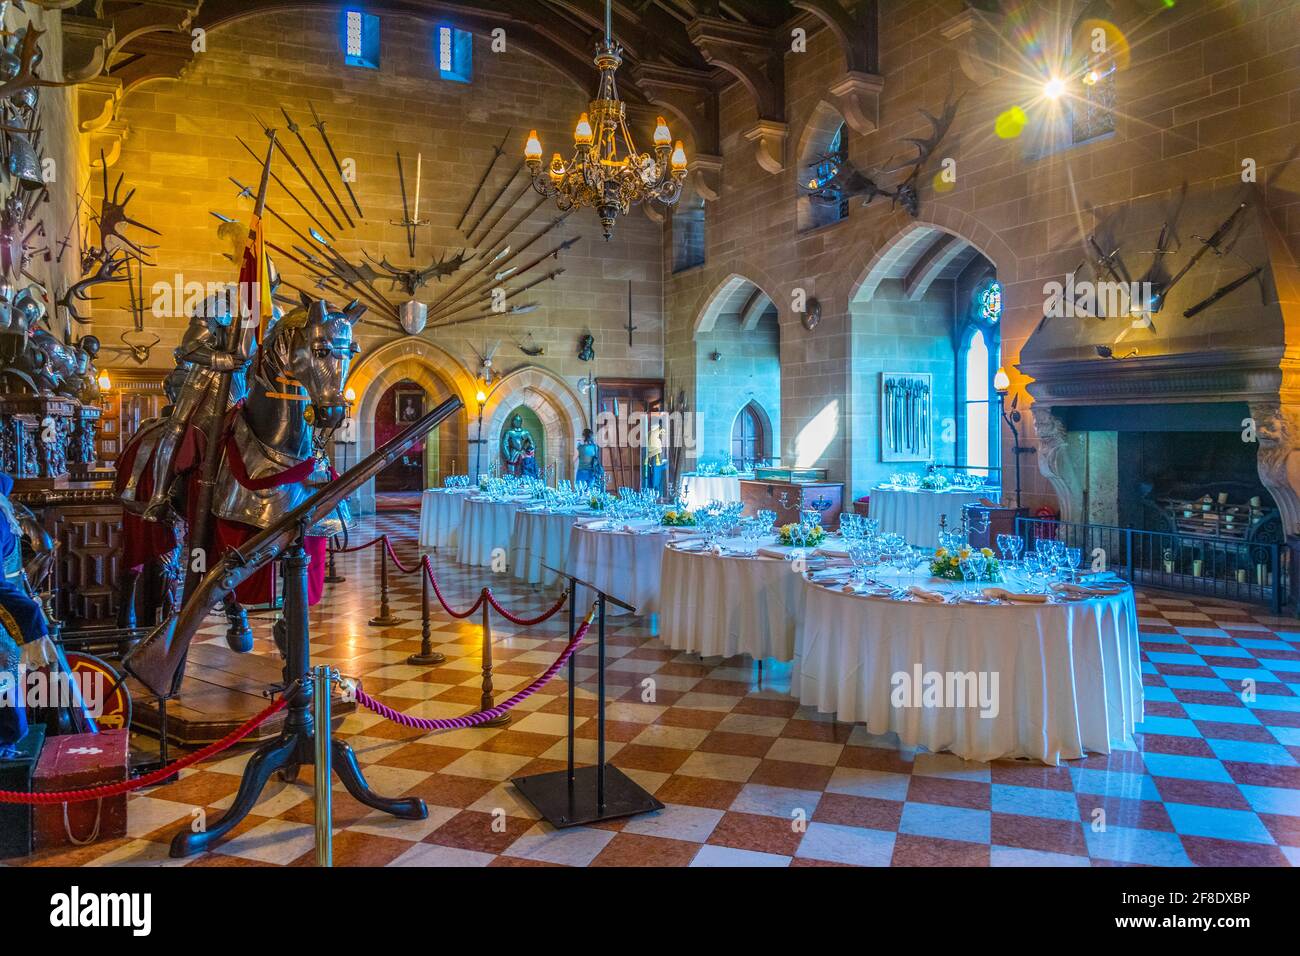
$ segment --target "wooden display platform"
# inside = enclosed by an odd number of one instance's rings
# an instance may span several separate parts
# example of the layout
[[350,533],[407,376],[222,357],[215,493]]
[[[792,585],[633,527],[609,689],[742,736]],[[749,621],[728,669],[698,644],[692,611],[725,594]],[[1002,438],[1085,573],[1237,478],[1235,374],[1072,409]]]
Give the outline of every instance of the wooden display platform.
[[[283,663],[279,658],[252,653],[240,654],[217,642],[192,645],[179,695],[167,702],[168,738],[171,744],[186,748],[202,747],[221,739],[267,706],[270,700],[262,694],[269,687],[283,682]],[[134,679],[128,679],[133,705],[133,729],[157,737],[159,724],[159,701]],[[264,723],[245,739],[249,742],[263,741],[279,734],[285,718],[284,710]],[[335,725],[356,708],[356,702],[345,702],[336,694],[331,708]]]

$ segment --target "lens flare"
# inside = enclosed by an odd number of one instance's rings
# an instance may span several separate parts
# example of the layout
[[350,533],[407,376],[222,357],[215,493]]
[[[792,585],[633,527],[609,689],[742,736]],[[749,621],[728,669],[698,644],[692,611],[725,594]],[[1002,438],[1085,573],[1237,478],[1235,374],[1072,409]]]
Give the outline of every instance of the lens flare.
[[1028,122],[1028,116],[1020,106],[1014,106],[998,115],[995,124],[995,131],[997,136],[1002,139],[1013,139],[1019,137]]

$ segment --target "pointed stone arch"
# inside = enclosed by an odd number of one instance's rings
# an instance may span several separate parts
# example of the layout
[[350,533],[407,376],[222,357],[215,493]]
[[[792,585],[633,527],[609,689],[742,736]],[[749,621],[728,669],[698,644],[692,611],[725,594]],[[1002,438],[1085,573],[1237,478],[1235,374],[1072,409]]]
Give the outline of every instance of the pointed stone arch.
[[[425,339],[407,336],[394,340],[363,356],[348,378],[347,386],[355,391],[353,414],[357,429],[356,455],[348,454],[350,462],[359,461],[375,450],[373,424],[380,399],[392,385],[408,380],[422,387],[435,403],[454,395],[460,397],[466,407],[440,426],[439,469],[443,475],[467,471],[469,462],[468,427],[470,417],[478,412],[474,399],[476,387],[472,374],[447,352]],[[359,512],[373,512],[375,501],[373,478],[358,490]]]
[[483,415],[483,437],[487,440],[483,452],[482,472],[486,472],[490,462],[497,461],[497,442],[510,413],[521,405],[527,406],[537,415],[544,429],[543,461],[555,464],[557,478],[573,480],[575,443],[588,423],[583,403],[578,396],[560,376],[539,366],[529,365],[512,371],[497,381],[488,392]]

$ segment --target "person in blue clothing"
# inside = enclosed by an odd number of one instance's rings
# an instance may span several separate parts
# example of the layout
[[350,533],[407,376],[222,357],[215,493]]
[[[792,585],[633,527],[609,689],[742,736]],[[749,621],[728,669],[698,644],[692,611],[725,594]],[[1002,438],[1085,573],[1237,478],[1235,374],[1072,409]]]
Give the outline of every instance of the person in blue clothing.
[[[30,608],[23,602],[34,604],[22,588],[20,529],[7,497],[14,483],[9,475],[0,472],[0,552],[4,573],[0,583],[0,756],[25,736],[27,729],[26,713],[21,691],[22,637],[22,619],[30,622]],[[44,615],[40,614],[40,626],[33,628],[33,633],[45,634]]]

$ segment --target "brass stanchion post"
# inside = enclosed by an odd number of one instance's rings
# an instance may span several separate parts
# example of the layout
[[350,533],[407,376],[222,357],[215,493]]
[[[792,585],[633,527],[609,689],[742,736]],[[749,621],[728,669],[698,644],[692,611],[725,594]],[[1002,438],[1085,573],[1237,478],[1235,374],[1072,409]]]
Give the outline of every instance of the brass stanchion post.
[[335,558],[337,551],[333,548],[328,548],[328,561],[327,574],[324,580],[327,584],[342,583],[346,581],[346,577],[339,575],[336,570]]
[[380,601],[381,599],[380,614],[369,621],[370,626],[381,626],[385,627],[396,625],[401,620],[391,613],[389,604],[388,563],[388,540],[386,535],[380,537],[381,553],[380,580],[381,590]]
[[332,868],[332,790],[331,691],[331,669],[327,664],[314,667],[313,681],[314,766],[315,799],[315,833],[317,866]]
[[[491,607],[488,588],[484,588],[482,592],[483,605],[482,612],[483,643],[482,648],[482,692],[480,710],[488,710],[495,707],[492,676],[492,640],[490,620]],[[511,721],[511,714],[507,712],[478,726],[503,726]]]
[[431,640],[431,615],[430,588],[428,558],[426,557],[421,560],[420,569],[422,588],[422,629],[421,648],[419,653],[408,656],[407,663],[410,665],[437,665],[445,662],[445,656],[438,652],[433,651]]

